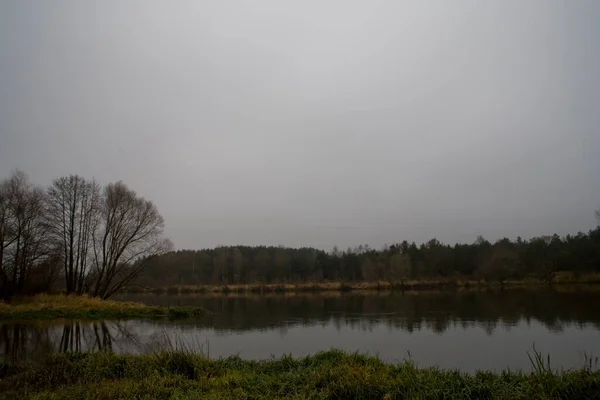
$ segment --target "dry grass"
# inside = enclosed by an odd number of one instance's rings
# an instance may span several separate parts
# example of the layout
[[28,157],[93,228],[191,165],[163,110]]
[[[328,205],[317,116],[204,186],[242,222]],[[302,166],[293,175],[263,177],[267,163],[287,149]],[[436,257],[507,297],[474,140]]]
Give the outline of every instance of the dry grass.
[[[312,292],[343,291],[385,291],[397,289],[402,290],[425,290],[449,288],[461,289],[465,288],[510,287],[544,285],[549,283],[533,275],[516,280],[507,280],[501,284],[496,281],[489,281],[457,276],[459,277],[444,277],[414,280],[409,280],[402,282],[376,281],[341,282],[323,282],[256,284],[205,285],[178,285],[141,290],[141,292],[181,294],[238,293],[259,293],[263,294],[272,293]],[[590,284],[600,283],[600,273],[577,276],[569,272],[558,272],[555,277],[553,283],[558,285],[565,284],[575,284],[579,283]]]
[[34,296],[18,298],[14,300],[12,304],[1,303],[3,308],[8,308],[26,311],[36,309],[67,310],[78,310],[82,311],[97,310],[117,310],[121,311],[127,309],[142,309],[147,307],[140,303],[103,300],[101,298],[85,296],[39,294]]
[[79,318],[83,319],[108,318],[124,319],[131,318],[158,318],[162,317],[179,318],[199,317],[204,314],[204,310],[196,307],[157,307],[147,306],[139,303],[104,300],[86,296],[41,294],[34,296],[15,299],[11,304],[0,302],[0,319],[37,319],[60,318]]
[[200,293],[204,294],[217,293],[259,293],[263,294],[272,293],[309,292],[378,291],[387,291],[395,289],[410,290],[437,289],[451,287],[462,287],[493,286],[495,283],[480,281],[462,281],[451,279],[439,279],[435,280],[414,280],[406,281],[402,283],[398,282],[392,283],[388,281],[369,282],[365,281],[359,282],[313,282],[292,284],[288,283],[266,284],[243,284],[221,285],[177,285],[164,288],[155,288],[146,291],[154,293],[185,294],[193,294]]
[[554,278],[555,283],[563,284],[564,283],[569,284],[578,283],[589,284],[593,284],[600,283],[600,273],[591,273],[583,274],[579,276],[569,271],[563,271],[556,274],[555,279]]

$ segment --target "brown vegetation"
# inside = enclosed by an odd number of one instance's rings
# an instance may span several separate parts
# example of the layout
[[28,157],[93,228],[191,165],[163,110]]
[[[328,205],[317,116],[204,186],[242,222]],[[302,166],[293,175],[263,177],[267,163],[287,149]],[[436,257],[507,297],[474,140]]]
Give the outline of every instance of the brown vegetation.
[[72,318],[84,319],[93,318],[114,318],[118,319],[135,318],[146,318],[169,317],[177,318],[198,317],[204,315],[204,310],[197,307],[154,307],[132,302],[110,301],[85,296],[65,295],[53,295],[41,294],[34,296],[17,298],[11,303],[0,302],[0,319],[39,319]]
[[[442,278],[423,280],[408,280],[403,282],[377,281],[343,282],[278,283],[274,284],[242,284],[220,285],[174,285],[166,287],[150,288],[136,287],[126,291],[130,293],[162,293],[177,294],[200,293],[266,293],[315,292],[366,291],[389,290],[400,290],[404,291],[449,288],[457,288],[538,285],[546,285],[547,281],[534,276],[516,280],[498,279],[489,280],[483,279],[453,278]],[[600,284],[600,273],[591,273],[577,276],[571,272],[565,271],[556,274],[553,283],[558,285],[565,284]]]

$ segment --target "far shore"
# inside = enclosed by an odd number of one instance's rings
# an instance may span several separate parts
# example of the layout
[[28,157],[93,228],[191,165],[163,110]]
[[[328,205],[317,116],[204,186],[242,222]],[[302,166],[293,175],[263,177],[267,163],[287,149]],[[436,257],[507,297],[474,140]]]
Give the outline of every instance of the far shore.
[[516,280],[493,281],[462,278],[438,278],[423,280],[389,281],[327,282],[281,283],[273,283],[265,284],[261,283],[245,284],[210,285],[174,285],[156,288],[132,287],[123,292],[130,293],[180,294],[223,293],[279,293],[302,292],[321,292],[368,291],[386,291],[395,290],[408,291],[462,288],[469,289],[485,288],[534,287],[561,285],[588,284],[600,284],[600,274],[587,274],[576,277],[569,273],[559,273],[553,280],[549,281],[534,277]]

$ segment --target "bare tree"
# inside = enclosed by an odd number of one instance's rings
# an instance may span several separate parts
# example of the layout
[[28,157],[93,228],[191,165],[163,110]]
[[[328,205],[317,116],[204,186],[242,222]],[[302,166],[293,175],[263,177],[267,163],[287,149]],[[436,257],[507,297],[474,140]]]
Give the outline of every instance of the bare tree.
[[405,282],[410,277],[412,270],[411,262],[408,256],[401,253],[397,253],[392,255],[391,255],[388,261],[387,276],[388,280],[393,287],[398,280],[403,286]]
[[98,226],[100,213],[100,190],[98,184],[94,181],[88,181],[77,175],[55,179],[47,192],[47,214],[50,231],[53,240],[61,251],[67,293],[74,293],[81,294],[84,289],[84,281],[88,270],[87,266],[91,253],[92,238]]
[[47,226],[45,222],[45,194],[43,190],[32,185],[24,172],[16,170],[10,178],[2,183],[0,199],[0,238],[2,243],[0,247],[0,275],[2,279],[1,286],[3,298],[8,298],[13,295],[24,291],[28,282],[33,267],[43,262],[45,257],[49,254],[50,247],[47,238]]
[[213,284],[228,284],[226,277],[227,261],[229,257],[228,253],[229,253],[228,249],[224,247],[220,247],[215,250],[213,258],[213,263],[212,280]]
[[8,179],[0,184],[0,293],[4,294],[7,293],[9,279],[8,272],[8,268],[7,251],[16,239],[11,219],[10,204],[10,193]]
[[242,279],[243,269],[244,258],[242,253],[237,247],[232,250],[232,256],[231,254],[233,269],[233,277],[234,283],[240,283],[241,279]]
[[101,219],[98,231],[93,237],[94,270],[90,276],[90,284],[91,294],[105,299],[128,284],[139,275],[148,261],[172,248],[171,242],[163,237],[164,222],[155,205],[151,202],[140,197],[122,182],[110,183],[104,190],[101,202],[100,213]]
[[518,269],[519,261],[518,255],[515,250],[503,245],[495,245],[495,246],[490,255],[478,269],[479,274],[487,280],[494,280],[503,285],[505,281],[511,277],[515,272]]
[[370,281],[376,280],[377,278],[375,269],[374,264],[369,256],[368,255],[363,258],[360,267],[363,280]]

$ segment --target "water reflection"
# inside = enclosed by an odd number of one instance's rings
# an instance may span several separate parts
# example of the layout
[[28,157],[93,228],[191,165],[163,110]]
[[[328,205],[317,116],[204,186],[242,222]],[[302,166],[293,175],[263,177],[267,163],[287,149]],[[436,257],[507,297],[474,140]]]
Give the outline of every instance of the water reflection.
[[227,356],[235,353],[246,358],[263,359],[288,353],[304,355],[333,347],[373,354],[378,353],[390,361],[399,361],[409,350],[419,365],[438,365],[442,367],[463,369],[528,368],[526,353],[534,342],[540,350],[551,352],[557,366],[569,367],[578,366],[583,352],[600,354],[600,292],[575,290],[571,292],[513,290],[509,291],[464,292],[400,293],[240,296],[127,296],[128,300],[165,305],[201,305],[212,313],[200,321],[104,321],[32,322],[26,323],[0,322],[0,356],[7,358],[28,361],[36,361],[53,352],[106,350],[121,353],[145,353],[180,345],[206,352],[211,356]]
[[139,336],[131,332],[125,322],[113,321],[84,322],[76,321],[66,321],[61,323],[51,322],[19,323],[0,323],[0,345],[3,357],[18,360],[28,361],[33,360],[39,360],[49,354],[58,352],[100,351],[98,350],[136,352],[144,347],[139,342]]
[[567,326],[591,324],[600,330],[600,292],[576,288],[568,292],[549,290],[534,291],[528,290],[441,292],[373,293],[369,294],[353,293],[270,295],[166,296],[127,296],[125,299],[160,305],[200,305],[213,313],[199,324],[195,321],[189,323],[195,326],[213,327],[217,331],[238,331],[276,329],[282,326],[305,325],[323,323],[332,323],[338,328],[343,325],[358,329],[368,330],[375,324],[385,323],[391,328],[412,332],[424,329],[442,334],[450,327],[483,327],[490,336],[500,326],[507,329],[521,321],[540,321],[549,331],[560,332]]

